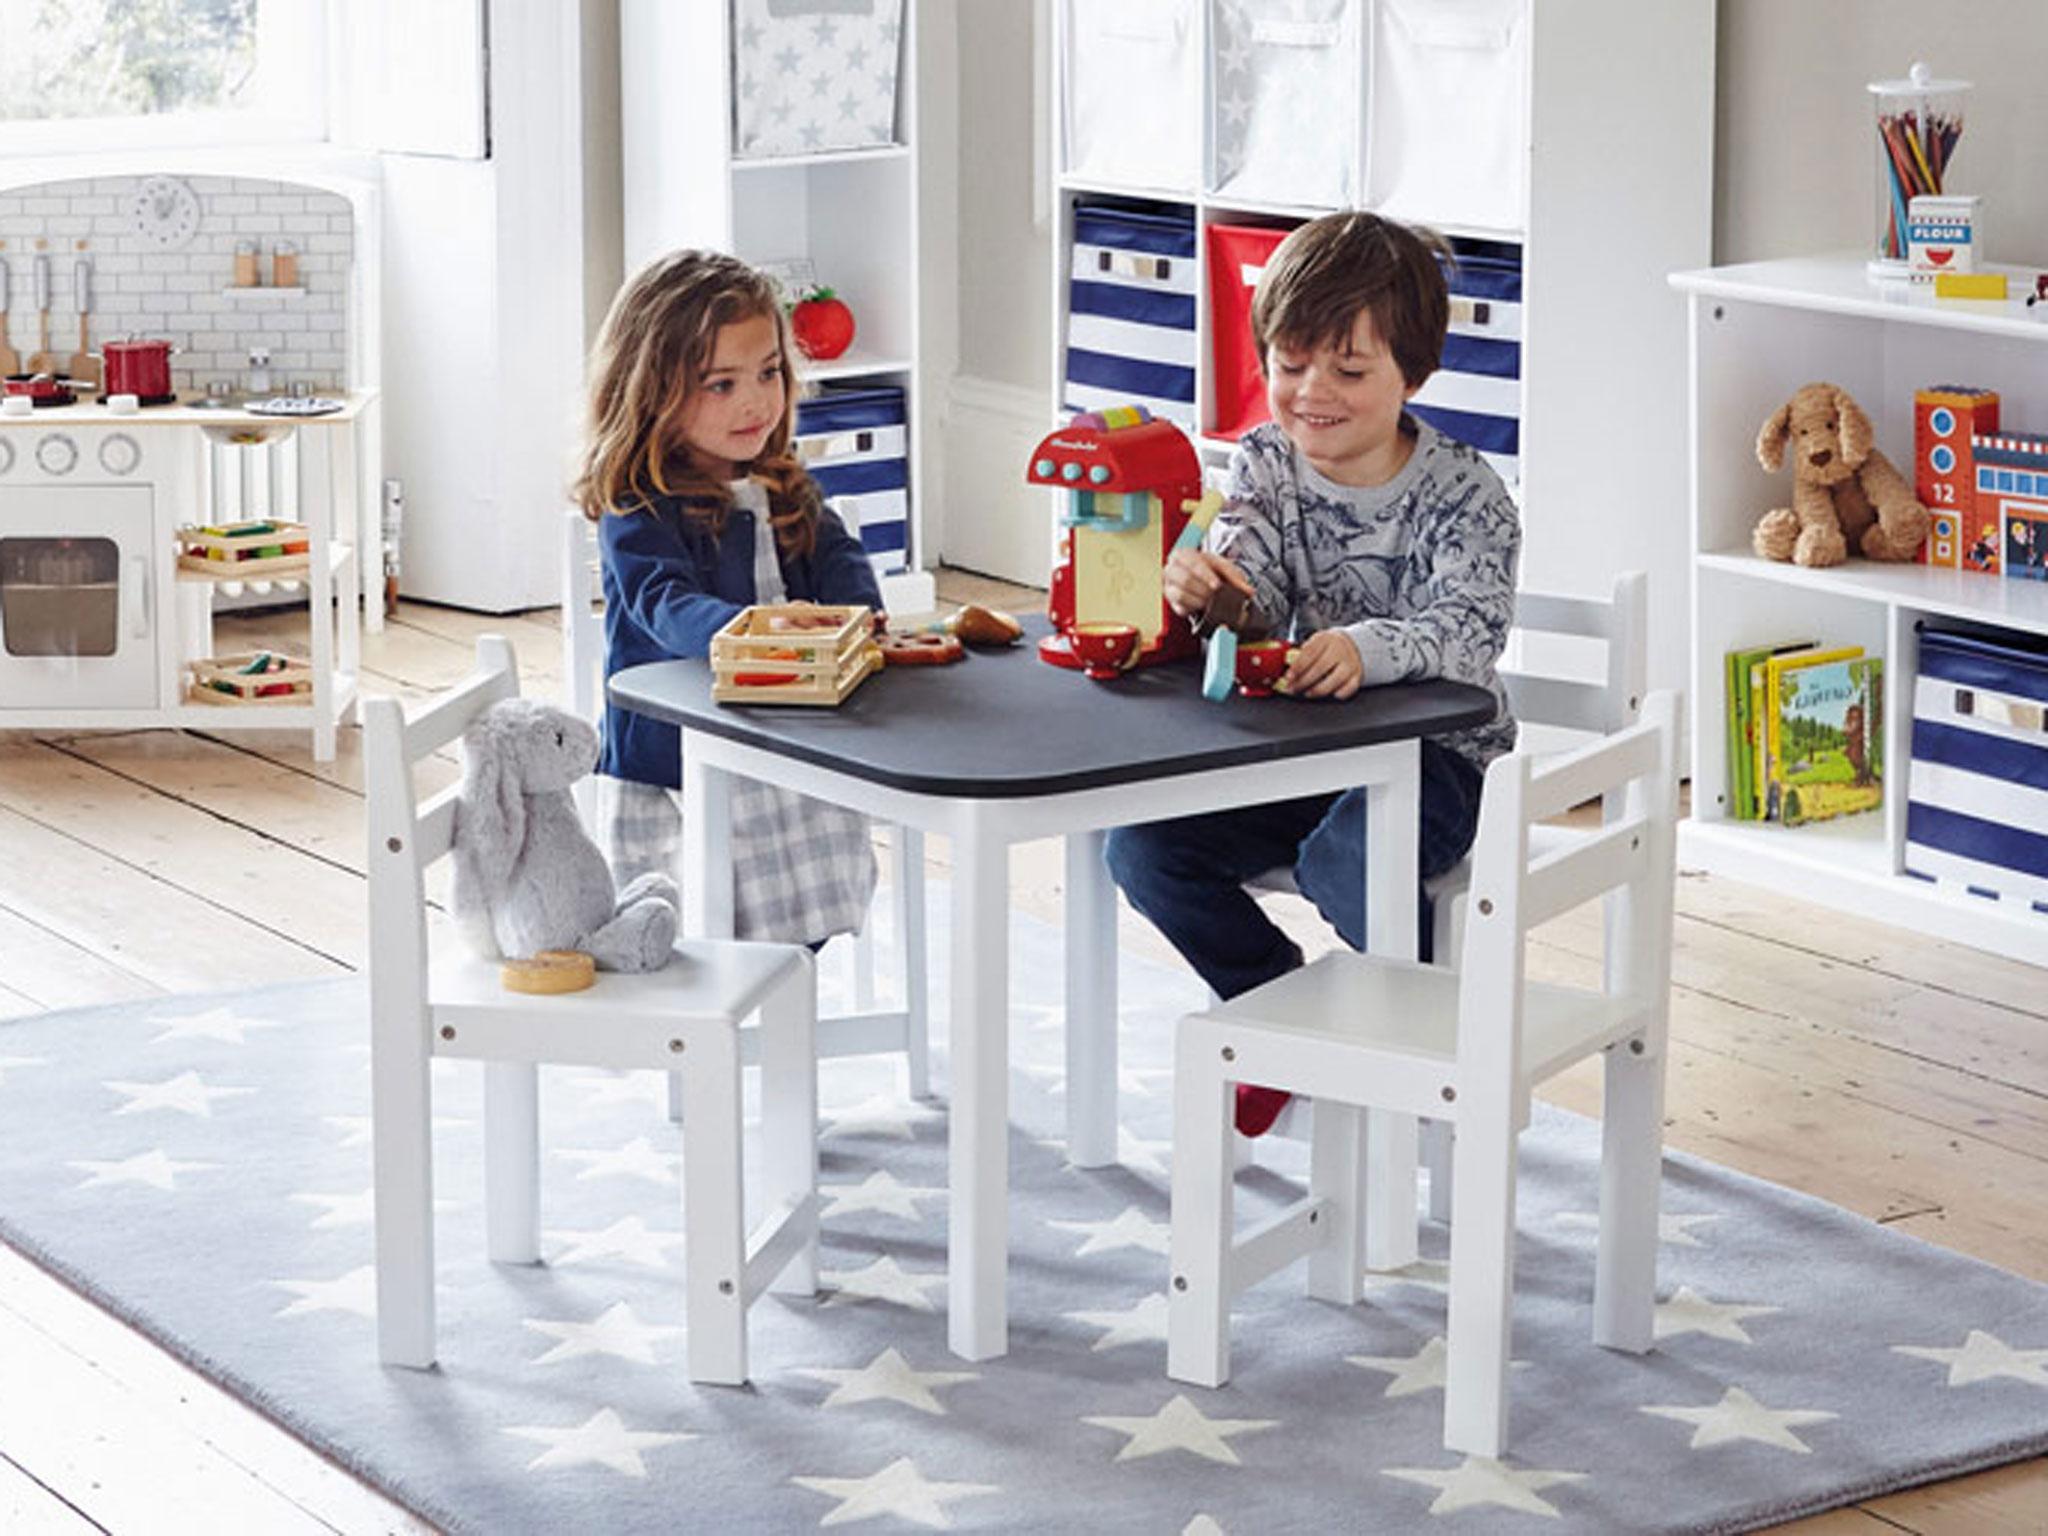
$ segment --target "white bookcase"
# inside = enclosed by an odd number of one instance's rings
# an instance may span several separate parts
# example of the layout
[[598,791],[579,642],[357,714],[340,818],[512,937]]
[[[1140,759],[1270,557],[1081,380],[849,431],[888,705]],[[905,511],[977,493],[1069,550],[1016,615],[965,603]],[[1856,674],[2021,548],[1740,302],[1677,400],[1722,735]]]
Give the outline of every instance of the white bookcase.
[[[1692,570],[1692,808],[1680,842],[1687,865],[1794,892],[1806,899],[2034,963],[2048,963],[2048,918],[1934,886],[1903,873],[1918,622],[1963,619],[2048,635],[2048,583],[1856,558],[1825,570],[1767,561],[1750,551],[1751,526],[1770,507],[1790,504],[1790,473],[1766,474],[1753,454],[1760,426],[1800,385],[1820,379],[1846,387],[1871,416],[1880,448],[1911,478],[1915,392],[1939,384],[1980,385],[2002,393],[2005,426],[2022,432],[2048,430],[2048,314],[2019,302],[1941,301],[1922,285],[1871,282],[1861,253],[1680,272],[1669,280],[1688,297],[1692,366],[1691,566]],[[1730,819],[1723,662],[1729,650],[1810,636],[1829,644],[1856,644],[1885,659],[1885,803],[1883,811],[1795,828]]]
[[[1538,5],[1525,0],[1449,8],[1418,0],[1319,0],[1302,8],[1260,0],[1158,0],[1130,9],[1107,48],[1138,47],[1130,62],[1107,67],[1087,52],[1108,8],[1092,0],[1055,0],[1050,66],[1053,186],[1053,417],[1065,377],[1075,204],[1110,197],[1188,210],[1196,224],[1199,273],[1194,344],[1201,456],[1212,471],[1226,461],[1233,443],[1209,433],[1216,420],[1207,228],[1214,223],[1297,222],[1340,206],[1371,207],[1454,236],[1513,244],[1522,252],[1520,497],[1525,524],[1524,586],[1603,594],[1618,570],[1648,570],[1653,610],[1674,611],[1687,590],[1688,555],[1682,527],[1686,425],[1677,361],[1684,356],[1683,316],[1662,274],[1711,259],[1715,5],[1593,0]],[[1304,16],[1350,51],[1333,68],[1353,94],[1321,114],[1329,154],[1298,172],[1315,190],[1286,196],[1284,165],[1247,176],[1222,153],[1236,72],[1220,54],[1256,23],[1282,48],[1301,41]],[[1075,143],[1077,120],[1112,126],[1118,119],[1086,95],[1122,79],[1127,120],[1160,175]],[[1651,681],[1676,686],[1688,669],[1683,632],[1669,624],[1651,634]],[[1421,40],[1438,48],[1439,80],[1416,75],[1418,27],[1449,27]],[[1141,52],[1178,41],[1180,64],[1156,63],[1139,79]],[[1511,70],[1483,63],[1487,50],[1510,33]]]
[[921,533],[921,487],[932,482],[924,468],[932,461],[920,363],[916,29],[920,0],[903,0],[897,71],[896,142],[876,147],[759,158],[735,154],[734,15],[730,0],[621,0],[620,13],[624,252],[628,271],[667,251],[685,246],[724,250],[756,264],[803,259],[846,301],[856,317],[856,341],[842,357],[800,368],[806,382],[846,381],[901,386],[909,436],[908,570],[882,577],[883,601],[894,612],[930,611],[935,597]]

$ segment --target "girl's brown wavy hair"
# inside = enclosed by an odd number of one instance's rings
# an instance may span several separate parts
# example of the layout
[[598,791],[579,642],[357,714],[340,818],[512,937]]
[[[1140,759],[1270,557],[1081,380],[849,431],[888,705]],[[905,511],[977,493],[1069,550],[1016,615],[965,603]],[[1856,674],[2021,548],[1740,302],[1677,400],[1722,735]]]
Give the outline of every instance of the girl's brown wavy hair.
[[738,259],[719,253],[683,249],[654,260],[627,282],[613,301],[591,359],[586,440],[570,496],[594,522],[608,512],[632,513],[657,495],[680,497],[686,516],[721,535],[732,504],[730,489],[702,471],[679,433],[683,404],[702,383],[722,327],[766,314],[775,324],[785,396],[783,412],[757,457],[737,468],[767,489],[777,546],[786,555],[807,555],[814,546],[821,501],[815,484],[791,449],[798,393],[787,323],[770,280]]

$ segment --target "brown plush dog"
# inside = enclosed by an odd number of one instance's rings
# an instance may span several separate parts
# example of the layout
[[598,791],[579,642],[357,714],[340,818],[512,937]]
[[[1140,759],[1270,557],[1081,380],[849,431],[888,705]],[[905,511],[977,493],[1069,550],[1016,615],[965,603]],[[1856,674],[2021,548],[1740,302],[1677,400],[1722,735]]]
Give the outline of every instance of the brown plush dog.
[[1794,465],[1793,507],[1770,510],[1756,525],[1751,539],[1757,555],[1817,567],[1842,563],[1852,545],[1867,558],[1884,561],[1913,560],[1926,536],[1929,515],[1906,480],[1874,444],[1870,419],[1845,390],[1825,382],[1805,385],[1764,423],[1757,441],[1757,459],[1767,471],[1781,468],[1790,438]]

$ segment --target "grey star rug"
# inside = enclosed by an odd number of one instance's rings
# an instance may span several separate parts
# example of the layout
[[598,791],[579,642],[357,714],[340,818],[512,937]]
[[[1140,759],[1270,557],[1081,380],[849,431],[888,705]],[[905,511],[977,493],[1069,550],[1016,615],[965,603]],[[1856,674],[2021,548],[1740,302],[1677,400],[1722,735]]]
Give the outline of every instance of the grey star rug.
[[[794,1531],[861,1522],[871,1528],[1246,1533],[1424,1530],[1737,1531],[2048,1450],[2048,1289],[1889,1231],[1826,1204],[1675,1154],[1665,1172],[1657,1351],[1637,1358],[1589,1342],[1598,1128],[1541,1106],[1523,1140],[1511,1454],[1499,1462],[1447,1453],[1440,1444],[1445,1228],[1426,1226],[1423,1259],[1347,1309],[1307,1299],[1299,1266],[1243,1297],[1234,1324],[1234,1380],[1219,1392],[1180,1386],[1164,1376],[1172,1021],[1203,998],[1191,977],[1125,956],[1121,1166],[1082,1172],[1061,1156],[1059,934],[1024,917],[1014,920],[1011,1349],[1006,1358],[969,1365],[945,1347],[945,1103],[909,1100],[895,1057],[832,1062],[822,1069],[823,1289],[815,1300],[768,1296],[753,1310],[749,1388],[694,1387],[683,1375],[677,1144],[656,1074],[544,1073],[544,1264],[494,1267],[482,1251],[477,1068],[436,1064],[440,1363],[431,1373],[381,1368],[374,1359],[364,990],[356,980],[125,1005],[0,1025],[0,1236],[344,1464],[440,1526],[472,1532]],[[1306,1156],[1282,1145],[1239,1179],[1242,1219],[1292,1198]]]

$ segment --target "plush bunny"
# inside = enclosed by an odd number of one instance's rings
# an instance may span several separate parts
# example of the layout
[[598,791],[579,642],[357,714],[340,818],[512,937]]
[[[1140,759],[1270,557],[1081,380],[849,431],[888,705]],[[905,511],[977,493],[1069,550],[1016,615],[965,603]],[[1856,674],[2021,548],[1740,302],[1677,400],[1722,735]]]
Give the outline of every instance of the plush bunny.
[[624,972],[651,971],[666,964],[677,932],[679,897],[673,880],[650,872],[616,893],[609,866],[580,823],[569,790],[597,762],[598,738],[590,725],[566,712],[525,698],[499,701],[479,715],[464,735],[464,777],[454,825],[454,911],[473,947],[489,957],[528,958],[545,949],[582,950],[592,955],[599,968]]
[[1928,515],[1910,485],[1873,442],[1873,429],[1866,414],[1846,391],[1832,384],[1811,383],[1802,387],[1762,425],[1757,444],[1757,459],[1767,471],[1781,468],[1791,443],[1794,479],[1793,506],[1768,511],[1753,529],[1752,548],[1764,558],[1816,567],[1839,565],[1852,550],[1876,561],[1914,560],[1927,532]]

